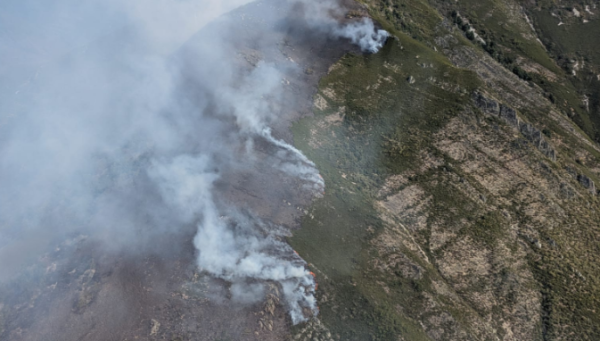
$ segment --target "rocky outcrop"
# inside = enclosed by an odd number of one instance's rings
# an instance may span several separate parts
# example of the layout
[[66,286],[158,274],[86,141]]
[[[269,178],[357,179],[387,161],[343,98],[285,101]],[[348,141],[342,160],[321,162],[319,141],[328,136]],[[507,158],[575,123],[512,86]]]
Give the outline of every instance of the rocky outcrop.
[[476,106],[484,112],[495,116],[499,116],[500,111],[500,107],[499,103],[493,100],[486,97],[480,92],[474,92],[472,96],[474,102]]
[[500,104],[500,110],[499,117],[503,119],[510,125],[514,127],[520,127],[520,123],[519,119],[515,110],[509,107]]
[[597,193],[594,182],[590,178],[585,175],[581,174],[580,173],[577,177],[578,182],[584,187],[588,189],[592,194],[596,194]]
[[502,118],[506,123],[515,128],[519,128],[520,121],[515,110],[496,101],[492,99],[485,97],[481,92],[475,92],[472,97],[475,105],[485,113],[490,114],[497,117]]
[[531,143],[542,153],[553,161],[556,161],[556,152],[548,142],[544,138],[541,131],[531,124],[520,120],[515,109],[498,102],[490,98],[485,97],[481,92],[475,92],[472,96],[474,104],[485,113],[498,117],[505,121],[510,126],[516,129]]
[[564,168],[569,175],[573,178],[577,180],[578,183],[587,189],[595,196],[598,192],[595,187],[595,185],[594,181],[587,176],[583,174],[580,174],[576,169],[572,167],[567,166]]
[[554,161],[556,161],[556,153],[549,143],[544,139],[540,130],[536,128],[531,124],[524,122],[520,122],[519,126],[519,130],[523,136],[545,155]]

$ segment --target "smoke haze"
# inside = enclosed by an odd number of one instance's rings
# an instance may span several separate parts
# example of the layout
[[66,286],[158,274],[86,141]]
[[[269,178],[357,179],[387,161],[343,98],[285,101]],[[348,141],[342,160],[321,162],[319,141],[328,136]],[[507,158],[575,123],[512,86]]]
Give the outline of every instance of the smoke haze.
[[[292,227],[248,209],[248,205],[220,190],[246,173],[258,178],[261,169],[282,180],[255,186],[265,199],[282,202],[281,185],[299,184],[293,194],[310,198],[321,195],[326,187],[314,164],[272,129],[291,119],[281,116],[281,108],[295,104],[283,88],[305,70],[290,58],[268,59],[264,51],[278,52],[272,41],[261,39],[265,29],[284,33],[298,29],[295,23],[274,19],[272,23],[235,15],[219,16],[247,2],[243,0],[215,1],[78,1],[60,0],[41,4],[35,1],[13,1],[0,5],[0,62],[0,97],[0,280],[10,280],[25,263],[65,237],[84,234],[103,242],[108,252],[125,249],[132,253],[142,253],[154,247],[154,240],[194,227],[196,231],[193,243],[197,250],[196,263],[200,270],[230,283],[231,298],[245,305],[260,301],[266,293],[265,283],[278,283],[294,325],[316,313],[315,283],[304,262],[284,240]],[[367,53],[376,53],[389,35],[366,17],[343,25],[337,18],[345,13],[334,1],[301,1],[252,4],[275,18],[289,18],[297,12],[306,35],[325,35],[330,39],[346,38]],[[253,32],[242,34],[235,30],[246,19]],[[238,47],[252,46],[252,50],[241,55]]]

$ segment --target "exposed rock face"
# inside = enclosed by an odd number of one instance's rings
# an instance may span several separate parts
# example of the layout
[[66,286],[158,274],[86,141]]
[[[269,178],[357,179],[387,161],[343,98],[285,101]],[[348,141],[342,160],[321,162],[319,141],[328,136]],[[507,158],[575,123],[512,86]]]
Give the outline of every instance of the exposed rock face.
[[571,178],[576,180],[580,185],[589,190],[591,194],[596,195],[598,194],[598,191],[596,190],[594,181],[592,179],[585,175],[580,173],[579,172],[576,168],[569,166],[564,167],[564,168],[567,173]]
[[503,119],[507,124],[516,129],[541,152],[553,161],[556,161],[556,152],[548,142],[544,138],[542,132],[531,124],[526,122],[520,121],[516,111],[512,108],[486,97],[480,92],[475,92],[472,96],[475,105],[484,112]]
[[588,177],[586,175],[580,174],[577,178],[580,184],[584,186],[585,188],[589,189],[591,193],[596,194],[597,191],[596,190],[594,182]]
[[524,122],[520,122],[519,126],[519,130],[523,136],[545,155],[553,161],[556,161],[556,152],[548,142],[543,138],[542,133],[539,129],[535,128],[532,124]]
[[519,127],[520,123],[519,119],[515,110],[507,106],[501,104],[500,106],[500,110],[499,117],[503,119],[510,125],[514,127]]
[[472,97],[475,103],[475,105],[486,113],[491,114],[495,116],[498,116],[500,112],[500,107],[499,103],[493,100],[486,97],[480,92],[475,92]]
[[472,97],[476,106],[486,113],[490,114],[503,119],[506,123],[515,128],[519,128],[520,122],[516,112],[513,108],[509,107],[494,100],[486,97],[480,92],[475,92]]

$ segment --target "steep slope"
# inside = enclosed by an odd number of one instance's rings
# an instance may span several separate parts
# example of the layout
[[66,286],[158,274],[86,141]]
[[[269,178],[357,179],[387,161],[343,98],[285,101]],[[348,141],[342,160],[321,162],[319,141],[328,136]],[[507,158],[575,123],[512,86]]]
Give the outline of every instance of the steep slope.
[[[275,136],[289,141],[289,122],[303,117],[291,127],[295,143],[318,167],[327,184],[325,195],[303,210],[310,198],[298,194],[303,184],[279,178],[269,168],[274,161],[266,146],[256,169],[228,173],[217,189],[225,199],[291,229],[302,218],[302,225],[288,241],[308,263],[318,280],[319,317],[293,328],[276,284],[270,285],[263,301],[241,307],[230,303],[230,283],[212,278],[196,268],[192,227],[152,243],[151,249],[176,251],[133,256],[127,252],[109,253],[83,234],[60,243],[21,271],[20,279],[0,285],[0,338],[19,340],[122,339],[183,340],[600,340],[600,248],[599,203],[595,185],[600,179],[598,137],[598,56],[593,33],[598,24],[595,4],[501,1],[491,0],[448,2],[437,0],[363,0],[363,7],[352,7],[347,19],[370,15],[393,35],[378,54],[363,55],[346,41],[330,39],[316,32],[307,36],[301,20],[287,30],[275,30],[264,36],[254,31],[258,26],[274,25],[277,1],[258,2],[235,12],[238,31],[228,41],[234,45],[236,62],[244,69],[252,69],[261,61],[297,63],[292,77],[280,80],[284,95],[278,120],[273,127]],[[106,176],[123,175],[119,164],[106,166]],[[294,13],[280,20],[293,22]],[[311,97],[321,76],[318,93]]]
[[[163,138],[151,148],[140,146],[143,132],[136,137],[120,154],[93,159],[90,185],[95,199],[102,193],[127,193],[130,189],[142,203],[129,196],[124,200],[110,199],[142,219],[137,223],[123,224],[118,213],[102,211],[97,199],[85,214],[85,221],[74,223],[65,212],[81,201],[79,191],[70,192],[65,200],[52,196],[52,202],[60,201],[70,208],[58,213],[61,225],[77,225],[66,236],[45,221],[36,237],[44,241],[33,244],[6,237],[6,229],[24,229],[21,220],[12,225],[5,215],[0,214],[1,239],[0,258],[0,340],[268,340],[287,339],[292,321],[283,286],[273,281],[252,279],[243,286],[213,275],[199,264],[195,222],[182,224],[164,215],[160,224],[154,224],[145,209],[157,193],[144,183],[148,176],[154,147],[170,143]],[[231,73],[237,87],[263,86],[259,81],[274,81],[278,91],[247,92],[243,99],[236,99],[244,109],[253,105],[263,113],[275,112],[277,116],[269,126],[277,138],[291,140],[290,122],[309,112],[318,81],[332,64],[347,52],[361,50],[349,41],[317,32],[301,18],[289,18],[294,1],[257,1],[237,9],[206,26],[187,42],[170,60],[177,77],[153,78],[151,73],[118,72],[126,81],[126,90],[118,105],[134,112],[131,97],[144,101],[143,123],[152,122],[153,106],[145,101],[152,95],[162,96],[164,89],[155,92],[147,86],[173,82],[173,101],[158,110],[170,119],[168,124],[153,125],[152,133],[164,137],[164,125],[177,126],[178,135],[185,140],[185,149],[195,154],[217,148],[221,156],[240,164],[214,163],[213,168],[220,168],[220,178],[215,183],[214,196],[241,211],[228,210],[218,215],[219,221],[230,221],[243,216],[246,229],[256,222],[262,224],[261,235],[277,232],[276,240],[289,228],[296,228],[302,212],[299,208],[310,202],[314,189],[296,177],[282,172],[285,167],[295,172],[294,164],[285,162],[286,151],[260,137],[244,136],[240,145],[235,139],[240,122],[213,109],[224,100],[213,98],[225,92],[218,85]],[[121,30],[58,62],[68,66],[79,60],[93,60],[99,56],[126,69],[130,62],[139,62],[126,52],[144,41],[136,31],[127,35]],[[27,91],[36,95],[52,91],[44,80],[55,78],[64,82],[69,90],[83,85],[70,79],[74,72],[49,65]],[[244,247],[217,233],[210,238],[203,238],[228,247],[226,257],[235,252],[249,253]],[[252,82],[248,77],[261,63],[281,68],[282,73],[273,72]],[[277,266],[291,257],[297,258],[289,248],[261,251],[281,254]],[[95,210],[104,216],[97,232],[87,225]],[[94,122],[98,124],[109,121],[115,126],[124,127],[101,111]],[[260,245],[255,236],[244,235],[241,240]],[[204,247],[201,251],[217,259],[225,258]],[[121,79],[112,78],[110,88],[120,89]],[[84,83],[95,85],[98,79],[87,75]],[[39,186],[31,200],[47,193]],[[19,115],[10,115],[9,124],[24,119]],[[94,76],[107,77],[113,74],[102,69]],[[197,179],[182,186],[185,190],[193,189]],[[202,196],[192,192],[188,197],[193,202]],[[277,267],[272,272],[278,275],[289,270]],[[152,208],[157,211],[169,204],[162,202]],[[10,133],[15,129],[8,124],[1,127]],[[189,169],[198,174],[202,171],[194,164]],[[202,216],[198,206],[188,211]],[[37,174],[44,174],[44,169],[32,167]],[[78,184],[78,178],[67,176],[69,181]],[[155,56],[145,50],[141,57]],[[26,197],[28,192],[20,188],[19,194]],[[179,172],[176,179],[187,179]],[[44,210],[36,207],[32,215]],[[128,244],[120,244],[124,235]],[[257,281],[265,285],[257,290]],[[38,111],[28,111],[35,118]],[[7,276],[6,267],[14,271]],[[69,103],[68,96],[60,100]],[[56,92],[64,95],[64,88]]]
[[[600,148],[592,141],[594,113],[575,107],[579,98],[558,95],[576,91],[572,77],[555,63],[532,29],[518,3],[485,1],[458,4],[470,9],[468,21],[482,23],[478,31],[465,30],[456,18],[466,16],[456,4],[403,0],[366,2],[369,13],[394,35],[379,54],[365,56],[347,55],[331,68],[314,100],[315,116],[301,120],[294,126],[295,142],[317,164],[327,183],[326,196],[315,203],[290,242],[312,266],[319,282],[320,321],[295,331],[298,339],[310,340],[316,334],[326,339],[361,340],[591,340],[599,339],[600,301],[599,205],[595,184],[598,180]],[[477,32],[481,39],[501,39],[492,53],[473,34]]]

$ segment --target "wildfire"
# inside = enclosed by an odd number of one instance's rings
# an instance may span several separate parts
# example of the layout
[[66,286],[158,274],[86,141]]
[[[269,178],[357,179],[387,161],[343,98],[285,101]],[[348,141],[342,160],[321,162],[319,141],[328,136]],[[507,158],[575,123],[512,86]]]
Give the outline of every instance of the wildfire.
[[318,288],[318,282],[316,280],[316,274],[314,272],[310,271],[309,270],[310,275],[313,276],[314,280],[315,278],[315,292]]

